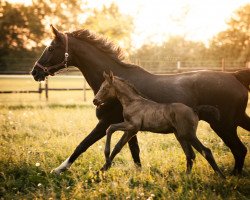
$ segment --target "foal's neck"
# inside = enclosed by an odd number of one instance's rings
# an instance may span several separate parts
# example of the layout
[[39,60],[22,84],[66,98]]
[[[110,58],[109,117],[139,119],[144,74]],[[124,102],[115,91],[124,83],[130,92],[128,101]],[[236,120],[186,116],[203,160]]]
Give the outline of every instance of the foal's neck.
[[119,88],[115,87],[116,92],[116,96],[121,103],[123,107],[127,107],[128,106],[132,104],[130,103],[132,103],[139,100],[143,99],[143,97],[138,94],[134,89],[128,86],[124,86],[126,87]]

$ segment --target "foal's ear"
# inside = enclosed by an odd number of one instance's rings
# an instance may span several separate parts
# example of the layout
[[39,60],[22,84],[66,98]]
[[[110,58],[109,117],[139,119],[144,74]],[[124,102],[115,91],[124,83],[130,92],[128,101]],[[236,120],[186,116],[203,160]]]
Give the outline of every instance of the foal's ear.
[[104,76],[105,80],[107,80],[109,84],[112,84],[113,82],[114,76],[113,78],[113,73],[110,71],[108,75],[104,70],[103,74],[103,78]]
[[111,70],[109,73],[109,77],[112,81],[113,83],[114,78],[113,73]]
[[54,39],[58,39],[64,41],[62,40],[63,38],[62,33],[61,33],[51,24],[50,26],[54,35]]

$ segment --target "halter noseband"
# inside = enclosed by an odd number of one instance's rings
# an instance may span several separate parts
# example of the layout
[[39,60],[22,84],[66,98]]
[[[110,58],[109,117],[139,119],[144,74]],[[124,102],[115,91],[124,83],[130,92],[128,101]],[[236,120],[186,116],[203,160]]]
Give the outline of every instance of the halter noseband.
[[48,73],[48,74],[53,76],[56,73],[53,73],[49,72],[53,69],[57,69],[57,68],[61,69],[68,68],[68,65],[67,64],[69,55],[68,52],[68,38],[67,34],[63,34],[65,39],[65,50],[64,59],[61,63],[46,67],[37,62],[36,61],[35,66],[39,67],[40,68],[45,72]]

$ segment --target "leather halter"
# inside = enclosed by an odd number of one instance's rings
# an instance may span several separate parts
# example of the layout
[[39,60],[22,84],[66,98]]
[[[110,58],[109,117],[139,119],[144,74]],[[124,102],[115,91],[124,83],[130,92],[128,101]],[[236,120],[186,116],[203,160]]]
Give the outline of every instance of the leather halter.
[[68,52],[68,38],[67,34],[63,34],[65,39],[65,49],[64,60],[60,63],[50,66],[46,67],[39,63],[38,64],[38,60],[35,64],[35,66],[39,67],[40,68],[45,72],[52,76],[56,73],[49,72],[53,69],[57,69],[58,67],[61,71],[61,69],[68,68],[68,65],[67,64],[69,55]]

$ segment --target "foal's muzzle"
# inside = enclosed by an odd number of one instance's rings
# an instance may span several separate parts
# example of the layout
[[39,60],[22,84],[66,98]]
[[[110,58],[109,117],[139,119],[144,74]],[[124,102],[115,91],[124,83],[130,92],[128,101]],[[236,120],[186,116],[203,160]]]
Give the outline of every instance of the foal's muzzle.
[[105,104],[101,101],[95,98],[93,101],[93,103],[96,107],[97,105],[97,109],[98,108],[103,105]]

